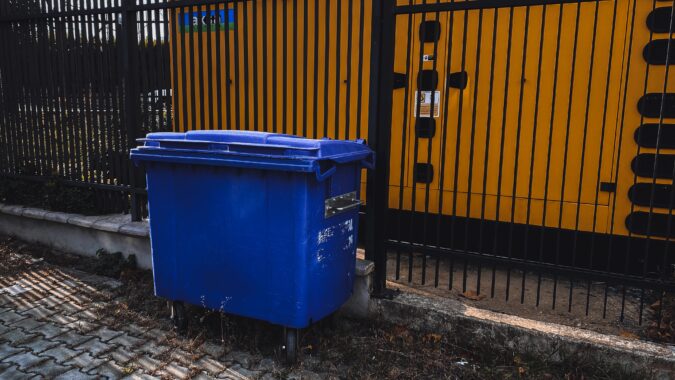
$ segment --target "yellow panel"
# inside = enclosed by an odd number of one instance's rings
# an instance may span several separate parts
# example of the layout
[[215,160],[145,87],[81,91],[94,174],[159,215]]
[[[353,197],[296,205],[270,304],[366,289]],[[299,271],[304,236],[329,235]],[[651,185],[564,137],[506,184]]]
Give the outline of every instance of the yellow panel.
[[[367,137],[370,54],[371,2],[355,0],[342,1],[339,10],[337,2],[331,2],[329,10],[324,1],[274,1],[257,0],[230,4],[234,17],[234,30],[181,32],[176,19],[184,16],[177,9],[172,18],[172,85],[174,92],[175,128],[179,131],[198,129],[234,129],[268,131],[295,134],[315,138],[328,137],[353,139]],[[192,9],[206,11],[207,6]],[[207,70],[210,56],[212,70]],[[217,44],[221,54],[216,54]]]
[[[437,132],[433,139],[418,139],[415,150],[415,105],[412,95],[404,107],[403,89],[395,91],[393,135],[406,129],[405,156],[404,181],[396,183],[397,188],[390,191],[390,206],[406,210],[437,212],[442,202],[442,214],[466,216],[468,208],[471,218],[480,218],[481,209],[487,219],[600,232],[607,232],[612,197],[610,193],[599,191],[599,182],[612,182],[615,157],[615,140],[619,124],[617,119],[622,99],[621,83],[624,78],[624,54],[630,5],[629,1],[604,1],[574,4],[480,10],[464,12],[446,12],[440,16],[443,36],[439,42],[435,62],[424,62],[421,68],[438,70],[441,111],[436,121]],[[410,93],[418,86],[415,80],[419,67],[420,42],[414,33],[410,53],[403,43],[397,44],[396,59],[401,73],[408,58]],[[415,162],[434,164],[434,178],[431,184],[414,183],[413,172]],[[469,80],[466,89],[447,88],[443,85],[448,74],[466,70]],[[392,155],[391,177],[401,179],[399,157]],[[424,54],[433,54],[434,43],[425,43],[421,48]],[[397,30],[397,41],[406,41],[407,27]],[[411,28],[416,32],[421,18],[415,15]],[[398,116],[407,110],[407,121]],[[612,38],[612,19],[616,27]],[[398,23],[409,16],[399,16]],[[574,36],[578,17],[578,34]],[[395,137],[392,144],[400,144]]]

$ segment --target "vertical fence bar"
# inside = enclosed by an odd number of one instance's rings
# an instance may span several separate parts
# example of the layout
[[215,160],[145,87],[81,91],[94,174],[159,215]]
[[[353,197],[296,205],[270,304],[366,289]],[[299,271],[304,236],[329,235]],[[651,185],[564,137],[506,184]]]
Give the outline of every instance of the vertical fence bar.
[[[122,29],[123,47],[122,51],[123,59],[123,65],[122,70],[124,81],[124,89],[123,93],[124,101],[124,119],[123,124],[127,134],[127,147],[134,146],[138,133],[138,100],[140,95],[138,85],[137,71],[138,69],[138,55],[134,50],[138,49],[138,43],[137,30],[138,24],[136,11],[131,8],[135,5],[135,0],[123,0],[123,6],[124,10],[122,22]],[[136,191],[131,191],[131,212],[132,220],[137,221],[141,220],[141,206]],[[134,190],[136,187],[137,174],[133,165],[128,165],[129,179],[129,184]]]
[[385,245],[386,233],[386,222],[388,202],[388,167],[390,152],[390,132],[393,89],[393,71],[395,40],[395,18],[393,11],[395,0],[373,1],[372,20],[371,61],[371,84],[369,110],[369,140],[376,153],[379,162],[376,169],[368,172],[366,193],[367,197],[368,211],[366,215],[366,258],[375,262],[375,273],[374,290],[375,294],[381,294],[386,288],[386,274],[387,254]]

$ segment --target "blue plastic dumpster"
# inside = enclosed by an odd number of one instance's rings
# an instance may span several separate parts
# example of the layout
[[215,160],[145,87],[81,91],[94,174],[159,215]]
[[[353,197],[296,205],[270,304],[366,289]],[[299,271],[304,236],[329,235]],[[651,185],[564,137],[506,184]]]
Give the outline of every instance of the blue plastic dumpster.
[[286,351],[293,361],[297,342],[296,329],[304,328],[336,311],[350,296],[353,288],[358,222],[360,176],[362,167],[373,168],[374,154],[362,141],[313,140],[272,133],[235,131],[195,131],[184,133],[151,133],[143,140],[144,144],[131,151],[132,161],[146,168],[155,295],[174,301],[174,316],[182,325],[186,320],[183,302],[266,321],[286,327]]

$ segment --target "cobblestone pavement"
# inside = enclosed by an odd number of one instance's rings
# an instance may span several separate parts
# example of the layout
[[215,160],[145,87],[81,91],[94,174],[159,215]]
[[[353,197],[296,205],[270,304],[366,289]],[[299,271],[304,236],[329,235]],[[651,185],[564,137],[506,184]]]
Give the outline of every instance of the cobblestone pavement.
[[103,313],[99,313],[101,306],[115,300],[115,289],[122,284],[115,280],[58,267],[27,257],[27,266],[15,274],[0,275],[0,379],[44,378],[49,379],[112,379],[193,378],[197,379],[220,378],[241,380],[251,378],[269,379],[280,378],[313,379],[326,377],[304,370],[286,371],[275,360],[239,351],[226,352],[222,347],[209,341],[198,343],[178,336],[164,323],[154,327],[131,324],[117,326]]

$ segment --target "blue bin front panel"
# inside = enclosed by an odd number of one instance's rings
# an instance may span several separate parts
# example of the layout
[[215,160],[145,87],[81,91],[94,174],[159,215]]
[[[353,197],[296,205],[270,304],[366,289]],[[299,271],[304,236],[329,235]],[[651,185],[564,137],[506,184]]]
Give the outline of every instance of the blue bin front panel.
[[147,171],[155,292],[159,296],[299,329],[337,310],[351,295],[353,285],[358,213],[354,211],[324,218],[324,200],[329,197],[358,190],[360,167],[357,163],[339,165],[335,175],[320,183],[312,173],[305,173],[147,162]]

